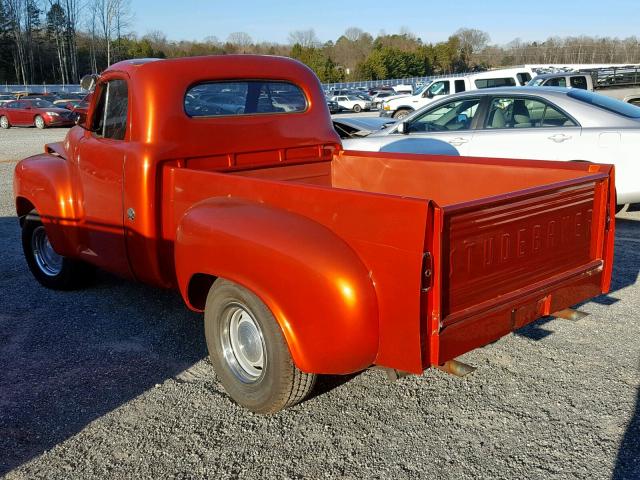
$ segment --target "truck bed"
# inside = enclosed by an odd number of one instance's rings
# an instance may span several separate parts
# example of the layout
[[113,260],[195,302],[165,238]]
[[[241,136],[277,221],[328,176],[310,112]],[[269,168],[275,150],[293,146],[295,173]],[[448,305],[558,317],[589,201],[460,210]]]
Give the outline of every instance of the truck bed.
[[[193,204],[207,198],[225,196],[258,203],[308,217],[330,229],[347,242],[369,269],[379,300],[380,347],[376,364],[416,373],[431,365],[438,365],[476,347],[482,346],[529,322],[609,289],[614,222],[609,222],[613,199],[612,166],[562,162],[539,162],[346,151],[335,155],[329,160],[302,161],[253,168],[231,167],[212,172],[204,161],[184,162],[181,167],[167,166],[163,174],[163,201],[173,204],[163,220],[163,236],[171,241],[181,216]],[[424,276],[426,268],[433,274]]]

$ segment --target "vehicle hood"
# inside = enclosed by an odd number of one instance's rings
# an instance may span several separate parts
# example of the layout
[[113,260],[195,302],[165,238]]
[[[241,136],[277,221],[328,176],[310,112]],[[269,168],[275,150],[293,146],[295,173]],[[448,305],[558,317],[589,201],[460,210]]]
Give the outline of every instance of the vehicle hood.
[[380,130],[387,124],[395,123],[395,121],[388,118],[376,117],[348,117],[344,118],[334,118],[333,123],[341,124],[352,128],[362,132],[372,132]]

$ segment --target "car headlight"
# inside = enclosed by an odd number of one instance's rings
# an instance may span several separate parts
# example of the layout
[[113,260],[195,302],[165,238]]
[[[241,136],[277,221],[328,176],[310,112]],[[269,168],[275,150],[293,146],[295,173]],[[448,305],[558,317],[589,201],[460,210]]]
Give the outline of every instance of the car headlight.
[[47,115],[57,117],[55,116],[59,116],[60,115],[56,112],[48,112],[50,111],[46,112]]

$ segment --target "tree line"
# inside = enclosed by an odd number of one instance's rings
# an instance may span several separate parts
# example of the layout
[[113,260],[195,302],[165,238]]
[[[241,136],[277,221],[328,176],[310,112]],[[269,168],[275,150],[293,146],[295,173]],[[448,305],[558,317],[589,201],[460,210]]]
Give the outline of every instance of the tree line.
[[200,41],[170,41],[162,32],[154,31],[140,37],[130,31],[132,17],[129,0],[0,0],[0,82],[14,84],[42,84],[77,83],[82,75],[101,71],[113,63],[124,59],[149,57],[166,58],[197,55],[251,53],[291,56],[313,68],[323,82],[389,79],[471,71],[527,63],[636,63],[640,61],[640,41],[636,38],[551,37],[544,41],[524,41],[517,39],[506,45],[492,45],[488,33],[475,29],[462,28],[455,32],[445,41],[434,43],[425,42],[407,29],[391,34],[381,32],[375,36],[356,27],[350,27],[335,41],[321,42],[312,29],[291,32],[287,43],[255,42],[247,32],[234,32],[223,41],[212,35]]

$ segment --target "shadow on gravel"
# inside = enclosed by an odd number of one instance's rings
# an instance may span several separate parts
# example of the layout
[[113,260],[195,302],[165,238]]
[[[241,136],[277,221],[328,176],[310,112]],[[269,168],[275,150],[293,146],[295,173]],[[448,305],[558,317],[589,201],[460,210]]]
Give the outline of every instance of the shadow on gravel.
[[72,292],[53,292],[40,287],[30,275],[22,256],[17,218],[0,218],[0,234],[2,253],[0,257],[0,476],[58,444],[81,430],[89,423],[188,368],[206,356],[202,317],[186,309],[177,292],[165,291],[121,280],[101,273],[96,284],[82,291]]
[[[603,305],[609,306],[618,302],[615,293],[620,290],[636,283],[640,272],[640,255],[636,252],[640,252],[640,221],[630,219],[616,218],[616,237],[614,259],[614,265],[611,288],[609,294],[601,295],[588,301]],[[554,333],[544,328],[544,324],[551,322],[555,317],[543,317],[515,332],[515,334],[535,341],[540,340]]]
[[612,476],[612,480],[617,480],[640,479],[640,390],[639,388],[637,396],[634,414],[628,425],[619,450],[614,471]]

